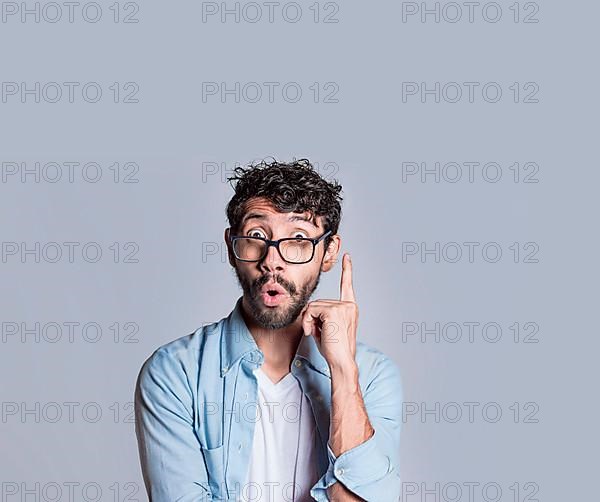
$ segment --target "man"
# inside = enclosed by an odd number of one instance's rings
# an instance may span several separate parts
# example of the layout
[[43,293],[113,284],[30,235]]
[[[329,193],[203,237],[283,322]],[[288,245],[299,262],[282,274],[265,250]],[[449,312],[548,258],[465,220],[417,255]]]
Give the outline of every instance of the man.
[[142,365],[135,391],[136,431],[144,481],[151,502],[188,502],[204,500],[231,500],[247,502],[348,501],[398,502],[400,494],[399,455],[402,398],[400,374],[397,365],[380,351],[357,340],[358,310],[352,282],[352,266],[349,254],[343,255],[339,298],[310,301],[322,272],[329,272],[336,264],[342,241],[337,233],[341,216],[341,185],[323,179],[305,159],[291,163],[265,162],[245,168],[237,167],[233,178],[235,193],[227,208],[229,226],[224,235],[229,258],[243,291],[229,317],[159,347]]

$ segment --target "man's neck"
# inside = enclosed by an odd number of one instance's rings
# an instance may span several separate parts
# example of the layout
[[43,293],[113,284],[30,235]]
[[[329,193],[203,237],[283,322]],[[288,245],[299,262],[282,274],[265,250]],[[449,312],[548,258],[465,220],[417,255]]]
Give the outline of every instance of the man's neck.
[[267,329],[260,326],[255,322],[251,315],[247,313],[246,308],[242,302],[242,315],[247,326],[257,345],[264,355],[264,362],[262,369],[270,376],[272,380],[277,381],[284,376],[289,373],[291,364],[303,335],[302,325],[300,316],[295,322],[290,325],[280,329]]

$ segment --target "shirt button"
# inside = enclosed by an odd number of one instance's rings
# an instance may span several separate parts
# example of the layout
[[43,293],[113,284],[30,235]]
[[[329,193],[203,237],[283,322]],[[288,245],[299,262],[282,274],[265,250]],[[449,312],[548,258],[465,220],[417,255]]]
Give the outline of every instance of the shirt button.
[[238,451],[242,451],[241,450],[243,446],[242,442],[241,444],[240,442],[238,446]]
[[302,361],[298,359],[297,358],[294,362],[295,366],[297,367],[301,367],[302,365]]
[[223,373],[227,373],[229,369],[226,365],[225,367],[222,368]]
[[245,392],[244,397],[244,401],[247,401],[248,397],[248,392]]
[[339,468],[335,470],[335,472],[336,476],[340,477],[344,474],[344,470],[343,468]]

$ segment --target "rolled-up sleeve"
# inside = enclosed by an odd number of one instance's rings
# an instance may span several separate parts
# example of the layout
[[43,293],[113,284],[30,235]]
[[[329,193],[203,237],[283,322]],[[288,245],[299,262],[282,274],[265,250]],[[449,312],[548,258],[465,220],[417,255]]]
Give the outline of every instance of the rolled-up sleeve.
[[327,471],[311,489],[311,495],[319,502],[330,500],[327,494],[327,489],[336,482],[340,482],[349,490],[368,502],[398,502],[401,491],[401,480],[399,471],[400,455],[401,410],[403,401],[401,376],[398,366],[386,356],[382,356],[375,369],[375,376],[363,392],[363,399],[374,433],[369,439],[337,456],[334,455],[328,441],[327,446],[329,463]]
[[150,502],[195,502],[212,500],[206,468],[200,444],[193,428],[193,398],[184,369],[178,361],[169,354],[156,352],[143,365],[137,379],[134,398],[135,428],[143,477]]

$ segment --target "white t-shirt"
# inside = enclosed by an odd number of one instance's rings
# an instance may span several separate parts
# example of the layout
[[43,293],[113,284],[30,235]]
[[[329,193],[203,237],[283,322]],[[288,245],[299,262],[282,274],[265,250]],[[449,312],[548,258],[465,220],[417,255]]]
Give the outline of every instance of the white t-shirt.
[[[245,484],[241,492],[241,501],[246,502],[313,502],[310,492],[311,487],[319,480],[317,468],[317,447],[318,435],[314,418],[308,398],[302,393],[300,385],[291,372],[276,384],[259,367],[254,370],[258,384],[258,389],[255,424],[251,456]],[[298,456],[294,495],[294,469],[297,450]],[[300,436],[298,448],[298,433]]]

